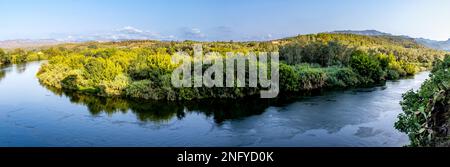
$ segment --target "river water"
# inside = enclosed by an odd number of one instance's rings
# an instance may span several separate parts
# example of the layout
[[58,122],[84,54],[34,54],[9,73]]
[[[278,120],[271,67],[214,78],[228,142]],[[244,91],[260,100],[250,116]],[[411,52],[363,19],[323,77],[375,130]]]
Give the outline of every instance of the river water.
[[427,72],[420,73],[413,78],[387,82],[384,86],[342,91],[330,91],[319,95],[281,100],[202,101],[185,103],[147,102],[118,99],[108,99],[57,91],[40,85],[36,77],[36,73],[43,62],[35,62],[22,65],[15,65],[1,69],[0,74],[0,146],[190,146],[335,146],[339,147],[354,146],[360,147],[371,146],[403,146],[409,143],[407,136],[396,130],[393,126],[398,114],[402,112],[399,103],[402,94],[410,89],[417,89],[428,76]]

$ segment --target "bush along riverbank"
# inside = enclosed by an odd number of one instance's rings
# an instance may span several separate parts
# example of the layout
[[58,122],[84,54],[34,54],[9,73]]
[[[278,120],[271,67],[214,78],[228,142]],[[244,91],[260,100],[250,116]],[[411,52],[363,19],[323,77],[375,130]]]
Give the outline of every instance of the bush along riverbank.
[[403,100],[401,103],[404,112],[399,117],[399,119],[394,126],[401,131],[408,134],[411,141],[411,146],[450,146],[450,135],[449,131],[450,115],[450,55],[447,55],[443,61],[439,60],[436,61],[429,79],[423,83],[419,90],[415,91],[411,90],[403,95]]
[[[373,37],[345,34],[316,34],[263,42],[195,42],[191,41],[177,42],[142,41],[133,41],[102,43],[67,44],[49,48],[44,51],[50,58],[48,63],[43,65],[37,75],[41,83],[55,88],[108,97],[123,97],[139,99],[168,100],[186,100],[216,98],[224,98],[233,99],[259,95],[261,88],[241,87],[212,88],[202,87],[174,88],[171,83],[171,74],[179,65],[171,62],[171,55],[178,51],[183,51],[193,55],[192,47],[194,43],[202,44],[204,53],[218,52],[226,59],[225,52],[230,52],[247,54],[251,52],[268,52],[279,51],[280,57],[279,69],[280,85],[281,94],[296,94],[296,92],[302,92],[328,88],[346,88],[372,85],[391,79],[398,79],[405,76],[412,75],[419,71],[430,67],[433,60],[442,58],[445,52],[438,51],[426,48],[407,39],[390,39],[393,37]],[[260,62],[259,66],[266,64]]]
[[7,52],[4,50],[0,48],[0,68],[8,65],[15,64],[20,64],[33,61],[46,60],[50,57],[47,56],[50,55],[37,50],[33,50],[15,49]]

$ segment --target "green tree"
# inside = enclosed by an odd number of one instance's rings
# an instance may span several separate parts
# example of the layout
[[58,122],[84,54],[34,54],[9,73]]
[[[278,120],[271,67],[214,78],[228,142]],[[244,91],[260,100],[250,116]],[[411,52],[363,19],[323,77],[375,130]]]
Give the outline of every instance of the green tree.
[[384,76],[383,71],[378,60],[373,57],[362,51],[355,51],[352,55],[352,57],[350,63],[351,67],[356,71],[364,78],[366,78],[366,82],[371,83],[379,81],[385,79],[383,78]]
[[11,58],[9,54],[7,54],[4,50],[0,48],[0,66],[3,65],[11,64],[12,62],[11,63]]

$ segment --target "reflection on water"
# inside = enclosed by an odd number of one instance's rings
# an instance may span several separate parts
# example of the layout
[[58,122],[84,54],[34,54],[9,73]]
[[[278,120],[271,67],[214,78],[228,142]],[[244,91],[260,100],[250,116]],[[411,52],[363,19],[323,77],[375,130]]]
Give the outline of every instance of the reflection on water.
[[20,74],[26,71],[27,67],[27,64],[18,64],[14,66],[16,67],[16,71],[19,75]]
[[63,92],[41,86],[35,76],[42,61],[23,65],[14,65],[0,70],[0,135],[0,146],[402,146],[409,143],[407,136],[392,128],[401,110],[399,103],[402,93],[412,88],[416,89],[427,77],[429,73],[421,73],[413,78],[387,83],[383,86],[342,91],[330,91],[313,96],[306,96],[302,98],[258,99],[236,100],[214,100],[183,102],[168,102],[127,100],[116,98],[102,98],[70,92]]
[[6,76],[6,72],[2,71],[0,71],[0,83],[2,79]]
[[[249,99],[236,101],[234,100],[207,100],[193,101],[177,102],[155,101],[141,101],[118,98],[109,98],[92,96],[73,92],[65,92],[48,87],[47,88],[57,95],[61,96],[62,95],[68,97],[72,103],[85,105],[93,116],[103,113],[110,115],[120,112],[125,113],[129,111],[136,115],[139,121],[163,123],[169,121],[175,117],[180,120],[184,118],[187,113],[193,112],[200,113],[208,117],[213,117],[214,121],[219,124],[224,121],[242,118],[263,113],[265,109],[272,105],[276,105],[278,100],[260,99]],[[287,100],[283,100],[284,103]]]
[[14,67],[15,69],[15,71],[20,74],[21,73],[22,73],[26,70],[27,66],[27,64],[19,64],[15,65],[12,66],[10,65],[2,66],[0,64],[0,83],[4,77],[5,78],[7,73],[10,73],[13,69]]

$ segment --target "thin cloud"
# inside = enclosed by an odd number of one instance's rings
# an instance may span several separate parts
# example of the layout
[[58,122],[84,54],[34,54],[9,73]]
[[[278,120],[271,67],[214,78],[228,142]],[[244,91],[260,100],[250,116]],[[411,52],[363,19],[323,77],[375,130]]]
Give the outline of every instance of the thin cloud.
[[116,31],[120,32],[132,34],[140,34],[144,33],[144,31],[130,26],[125,26],[127,27],[124,27]]
[[76,35],[72,34],[68,35],[64,35],[63,37],[57,37],[58,41],[80,42],[87,41],[110,41],[133,40],[175,40],[177,36],[170,34],[171,35],[166,35],[156,32],[149,31],[143,30],[130,26],[125,26],[125,27],[118,29],[110,31],[102,32],[87,34],[82,34]]
[[200,29],[196,28],[183,28],[182,27],[180,36],[183,41],[183,39],[196,40],[201,40],[206,38],[206,36]]

